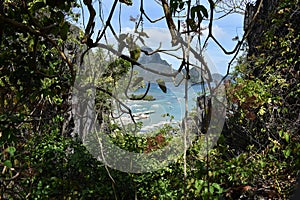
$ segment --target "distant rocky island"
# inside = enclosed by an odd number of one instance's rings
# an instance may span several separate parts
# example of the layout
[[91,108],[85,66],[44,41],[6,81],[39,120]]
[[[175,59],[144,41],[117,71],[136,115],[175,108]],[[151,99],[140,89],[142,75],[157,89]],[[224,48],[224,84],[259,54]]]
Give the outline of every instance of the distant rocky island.
[[[147,55],[144,53],[142,53],[138,61],[139,62],[142,64],[155,63],[157,63],[163,65],[167,67],[170,67],[170,64],[165,60],[161,59],[161,57],[159,53],[155,53],[151,55]],[[143,46],[142,48],[141,46],[141,50],[149,52],[150,52],[154,51],[149,47]]]
[[[172,67],[167,61],[162,59],[159,53],[155,53],[151,55],[146,55],[145,53],[141,53],[141,55],[138,61],[138,62],[142,64],[146,67],[151,69],[165,73],[169,73],[176,70],[172,68]],[[173,78],[160,75],[159,75],[143,69],[141,67],[135,66],[134,65],[134,70],[138,72],[137,76],[140,76],[144,78],[144,81],[148,82],[148,81],[152,82],[156,82],[157,79],[161,79],[165,81],[166,82],[171,82]],[[148,52],[152,52],[153,51],[151,48],[147,47],[143,46],[145,47],[141,47],[141,49]]]
[[[177,69],[173,69],[171,65],[167,61],[162,59],[159,53],[155,53],[151,55],[146,55],[145,53],[141,53],[141,55],[138,61],[138,62],[142,64],[146,67],[151,69],[165,73],[169,73],[177,71],[175,70]],[[146,82],[150,81],[151,82],[156,82],[157,79],[161,79],[165,81],[166,82],[172,82],[173,78],[172,77],[168,77],[150,72],[150,71],[145,70],[140,67],[136,66],[134,66],[134,70],[138,72],[136,76],[143,77]],[[201,76],[200,70],[195,67],[194,67],[190,69],[190,82],[196,84],[200,82],[200,74]],[[219,81],[221,80],[223,76],[221,74],[215,73],[212,76],[212,77],[214,81]],[[150,52],[154,51],[149,47],[144,46],[140,48],[144,51]],[[187,73],[186,72],[183,68],[182,73],[183,74]]]

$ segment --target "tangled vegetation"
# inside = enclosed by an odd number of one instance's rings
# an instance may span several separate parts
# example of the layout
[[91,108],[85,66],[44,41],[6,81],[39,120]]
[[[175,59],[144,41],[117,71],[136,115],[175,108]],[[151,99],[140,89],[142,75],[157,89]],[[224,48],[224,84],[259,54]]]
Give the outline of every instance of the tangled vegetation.
[[[158,171],[139,174],[126,173],[111,169],[93,157],[83,144],[79,136],[73,136],[74,124],[71,112],[72,106],[69,100],[76,75],[76,65],[82,61],[77,52],[84,52],[83,44],[90,48],[95,45],[89,36],[92,24],[88,23],[86,31],[74,30],[69,21],[79,19],[73,10],[81,6],[75,1],[44,1],[40,0],[20,1],[5,0],[0,2],[0,96],[0,199],[191,199],[289,199],[293,193],[300,166],[300,101],[300,45],[300,32],[299,27],[300,15],[298,1],[276,0],[268,12],[262,12],[253,23],[253,31],[249,33],[245,42],[248,49],[238,61],[231,75],[231,80],[225,83],[229,101],[224,129],[217,144],[206,157],[200,155],[202,141],[196,140],[186,153],[186,160],[181,156],[168,166]],[[138,140],[130,133],[124,135],[118,132],[118,127],[112,125],[108,129],[113,142],[124,149],[141,152],[146,154],[167,146],[171,131],[171,127],[163,127],[152,137],[148,137],[144,140]],[[98,118],[101,123],[110,111],[110,91],[117,79],[130,68],[130,64],[137,61],[122,57],[110,65],[112,69],[104,73],[104,78],[99,84],[103,89],[97,91],[97,109],[102,115]],[[210,16],[204,6],[196,6],[193,10],[193,18],[187,24],[193,32],[198,30],[202,19]],[[172,13],[179,12],[189,1],[172,0]],[[132,1],[114,1],[131,5]],[[270,1],[257,1],[256,10],[261,2],[265,3]],[[92,1],[84,0],[86,6]]]

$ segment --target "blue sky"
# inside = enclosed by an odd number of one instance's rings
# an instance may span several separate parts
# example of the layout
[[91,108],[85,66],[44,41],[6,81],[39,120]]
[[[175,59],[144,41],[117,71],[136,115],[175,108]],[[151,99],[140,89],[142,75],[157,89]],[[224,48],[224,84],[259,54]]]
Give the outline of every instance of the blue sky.
[[[241,39],[243,32],[243,16],[239,14],[231,14],[219,20],[214,21],[213,33],[222,45],[230,52],[238,42],[231,39],[238,35]],[[170,48],[170,36],[164,19],[159,22],[152,24],[144,20],[144,31],[151,37],[145,41],[150,47],[154,49],[158,47],[160,42],[162,42],[162,46],[166,48]],[[210,40],[206,49],[205,57],[210,66],[213,66],[217,69],[212,72],[218,72],[224,75],[227,70],[228,63],[234,55],[227,56],[222,51],[212,40]],[[121,18],[122,32],[129,32],[133,30],[134,26],[134,22],[130,21],[130,16],[136,17],[139,13],[140,0],[133,0],[133,6],[126,6],[125,4],[121,4]],[[157,19],[163,15],[163,9],[153,0],[144,0],[144,9],[145,11],[151,19]],[[105,20],[107,18],[113,2],[112,0],[102,0],[102,6]],[[114,26],[117,33],[119,32],[119,19],[120,5],[119,3],[112,19],[112,25]],[[176,59],[162,55],[163,58],[174,65],[178,65]],[[96,21],[96,32],[102,28],[102,24]],[[98,1],[93,2],[97,11],[98,11]],[[205,27],[208,23],[207,21],[203,21],[201,26]],[[85,20],[88,20],[88,13],[85,9]],[[207,1],[199,1],[202,3],[208,8]],[[205,39],[207,31],[204,31],[202,38]],[[215,17],[219,16],[215,13]]]

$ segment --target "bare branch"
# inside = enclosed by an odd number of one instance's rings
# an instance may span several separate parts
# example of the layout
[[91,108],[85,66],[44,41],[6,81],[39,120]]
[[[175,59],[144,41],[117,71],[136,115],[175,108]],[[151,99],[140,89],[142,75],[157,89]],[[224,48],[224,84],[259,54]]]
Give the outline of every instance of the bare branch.
[[163,9],[165,14],[167,24],[172,38],[172,45],[174,46],[178,44],[176,31],[176,27],[174,22],[172,18],[172,15],[170,11],[169,6],[166,0],[165,0],[160,1],[162,2]]
[[[251,31],[255,21],[256,21],[258,15],[262,7],[263,3],[263,1],[260,1],[260,4],[258,6],[257,11],[254,15],[247,31],[243,36],[242,40],[238,43],[242,44],[246,38],[247,38]],[[228,64],[226,75],[224,76],[220,82],[220,84],[223,80],[227,79],[226,78],[229,74],[230,69],[231,65],[237,56],[238,53],[240,48],[241,48],[241,45],[237,46],[237,50],[235,54],[231,60]]]
[[[165,18],[165,16],[163,16],[157,19],[153,20],[145,13],[144,9],[144,5],[143,0],[141,0],[140,9],[141,15],[140,19],[141,21],[143,14],[149,22],[154,23],[155,23]],[[140,22],[139,20],[139,22],[138,25]]]
[[117,5],[118,1],[119,0],[114,0],[114,2],[111,10],[110,11],[108,18],[106,21],[106,24],[101,33],[97,38],[95,43],[98,43],[101,39],[105,33],[107,28],[110,24],[111,20]]
[[[206,73],[208,74],[209,80],[212,80],[211,74],[209,68],[201,55],[197,51],[190,47],[189,46],[187,42],[183,40],[183,38],[178,34],[176,34],[177,30],[170,12],[169,6],[166,0],[162,0],[162,3],[164,11],[166,18],[167,23],[172,39],[172,45],[175,45],[179,43],[183,45],[185,48],[189,48],[189,49],[196,59],[200,61],[200,62],[205,68]],[[210,6],[213,7],[213,6],[214,5]]]
[[92,4],[92,0],[83,0],[84,3],[87,7],[89,11],[90,16],[89,17],[88,23],[85,30],[85,35],[82,41],[82,43],[88,43],[91,38],[92,34],[94,33],[94,29],[95,25],[94,19],[96,15],[96,12]]
[[152,69],[147,67],[140,63],[130,58],[129,56],[122,54],[116,50],[109,46],[105,44],[99,43],[95,45],[97,46],[96,47],[102,48],[107,50],[118,56],[123,59],[128,61],[132,63],[132,64],[142,68],[143,69],[156,74],[168,77],[177,77],[175,76],[179,73],[177,72],[171,73],[167,73],[155,70]]

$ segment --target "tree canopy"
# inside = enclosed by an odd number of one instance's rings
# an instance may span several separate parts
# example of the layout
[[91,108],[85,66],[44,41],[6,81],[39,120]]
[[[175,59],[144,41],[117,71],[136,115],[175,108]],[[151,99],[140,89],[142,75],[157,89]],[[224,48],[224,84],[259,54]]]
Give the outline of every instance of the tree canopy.
[[[274,1],[264,0],[215,1],[153,0],[154,9],[146,1],[116,0],[110,2],[98,0],[66,1],[37,0],[19,1],[2,0],[0,4],[0,157],[0,198],[7,199],[240,199],[258,198],[287,199],[293,194],[300,163],[299,70],[299,6],[297,1],[278,0]],[[158,76],[154,83],[167,94],[166,80],[173,80],[175,84],[188,84],[191,79],[198,84],[204,94],[197,99],[197,106],[203,106],[201,113],[191,114],[186,109],[181,132],[172,126],[162,126],[151,134],[139,138],[136,132],[142,124],[135,121],[135,117],[123,98],[139,100],[146,98],[150,83],[135,71],[135,66]],[[181,146],[174,150],[176,158],[164,153],[165,160],[173,160],[160,169],[139,174],[124,170],[120,171],[108,164],[103,155],[108,152],[117,158],[125,156],[110,149],[104,152],[91,141],[107,141],[121,149],[143,155],[150,161],[148,168],[162,164],[150,156],[170,147],[175,137]],[[214,33],[215,16],[222,11],[221,18],[236,12],[245,15],[244,35],[237,40],[234,49],[225,49]],[[209,42],[216,44],[223,53],[232,56],[222,80],[216,80],[204,55]],[[153,68],[140,60],[141,55],[150,56],[158,53],[176,61],[176,66],[171,66],[169,71]],[[167,41],[163,38],[155,44],[151,43],[145,24],[165,27],[169,36]],[[139,15],[122,18],[122,11],[133,5],[139,5]],[[128,115],[133,124],[125,127],[113,122],[115,118],[122,119],[121,115]],[[146,94],[129,96],[129,86],[133,90],[139,87],[146,87]],[[85,135],[96,121],[99,125],[99,134]],[[114,115],[115,101],[122,113],[118,116]],[[161,17],[151,18],[156,9],[161,9]],[[126,23],[133,26],[132,31],[123,31]],[[214,144],[210,132],[219,132]],[[190,128],[197,131],[191,140]],[[196,126],[188,126],[191,122],[196,119]],[[169,43],[165,47],[160,42]],[[226,100],[222,93],[228,95]]]

